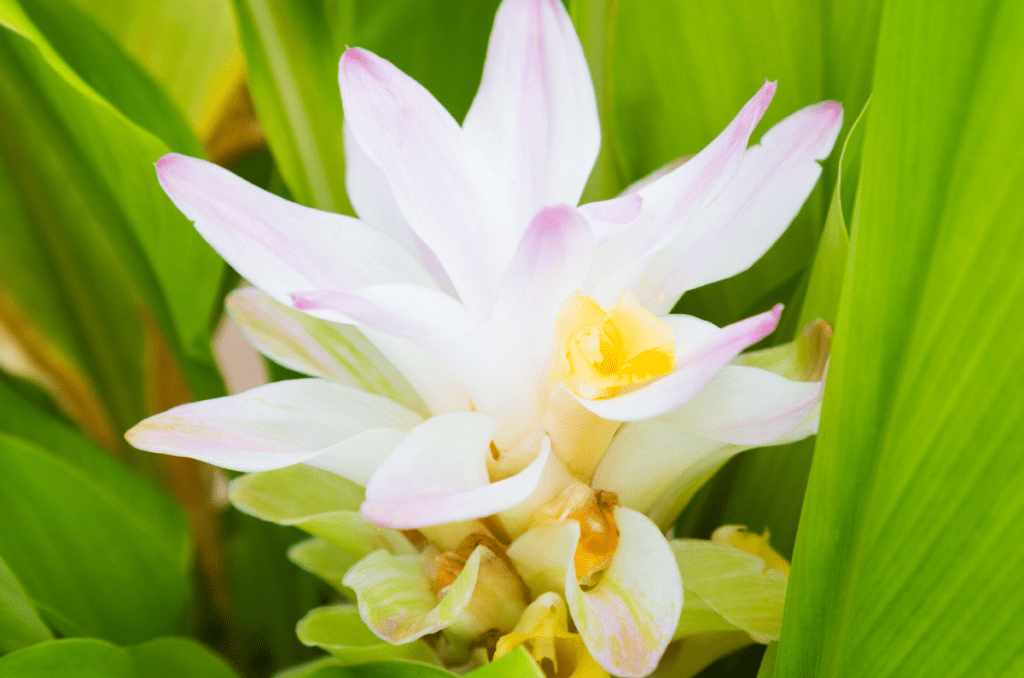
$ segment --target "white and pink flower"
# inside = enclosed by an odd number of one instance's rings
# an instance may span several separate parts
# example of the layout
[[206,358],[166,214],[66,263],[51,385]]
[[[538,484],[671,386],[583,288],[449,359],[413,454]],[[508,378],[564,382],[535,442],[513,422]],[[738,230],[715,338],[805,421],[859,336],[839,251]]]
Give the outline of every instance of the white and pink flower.
[[[137,448],[200,459],[229,469],[256,472],[304,464],[338,474],[367,488],[361,514],[380,528],[421,531],[441,554],[469,540],[476,546],[458,562],[472,565],[474,586],[484,586],[483,567],[515,568],[530,594],[504,611],[497,630],[508,634],[526,604],[553,591],[565,598],[574,628],[595,660],[615,675],[640,676],[652,671],[675,631],[684,600],[678,565],[662,530],[683,497],[733,454],[749,447],[777,444],[815,433],[824,370],[792,378],[793,350],[750,362],[738,354],[775,330],[781,307],[725,327],[668,311],[685,291],[738,274],[756,262],[785,230],[814,186],[843,122],[840,104],[828,101],[799,110],[770,129],[754,147],[747,143],[776,89],[766,82],[718,138],[686,163],[615,199],[577,205],[599,150],[600,128],[587,62],[566,11],[559,0],[505,0],[497,12],[480,89],[461,127],[425,89],[381,57],[355,47],[344,52],[339,75],[344,108],[348,190],[359,219],[289,203],[208,162],[171,153],[156,163],[160,185],[210,244],[255,287],[233,292],[227,306],[247,337],[268,357],[315,378],[270,384],[230,397],[185,405],[145,420],[127,434]],[[399,623],[371,593],[389,576],[423,578],[416,591],[450,592],[428,568],[408,568],[409,552],[381,552],[349,573],[366,624],[387,641],[401,642],[462,623],[431,611]],[[579,553],[595,536],[589,515],[617,534],[581,573]],[[821,352],[800,359],[823,367]],[[458,592],[470,605],[474,588]]]

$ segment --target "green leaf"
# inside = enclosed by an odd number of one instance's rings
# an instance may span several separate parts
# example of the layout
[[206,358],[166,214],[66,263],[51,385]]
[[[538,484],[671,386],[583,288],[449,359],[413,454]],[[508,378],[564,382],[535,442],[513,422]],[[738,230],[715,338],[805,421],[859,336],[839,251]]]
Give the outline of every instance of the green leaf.
[[858,206],[853,219],[852,258],[841,302],[820,434],[799,532],[777,664],[778,676],[1012,676],[1024,673],[1024,590],[1018,585],[1024,557],[1018,526],[1024,513],[1024,473],[1018,452],[1024,433],[1024,344],[1020,340],[1019,312],[1024,303],[1024,149],[1019,142],[1024,90],[1011,84],[1024,80],[1024,53],[1019,48],[1024,8],[1019,2],[943,3],[909,0],[886,4],[863,154]]
[[191,639],[171,637],[164,637],[129,648],[120,648],[105,642],[93,639],[67,639],[44,643],[0,657],[0,678],[49,678],[53,676],[64,678],[237,678],[237,674],[221,658]]
[[296,632],[300,641],[307,646],[317,646],[329,652],[345,665],[363,664],[384,659],[406,659],[434,664],[438,661],[435,653],[424,641],[418,640],[400,645],[393,645],[377,637],[360,618],[358,608],[353,605],[338,605],[313,609],[297,623]]
[[26,593],[4,561],[0,558],[0,654],[16,650],[54,638],[49,629],[39,617]]
[[226,516],[224,549],[232,607],[235,615],[234,628],[233,657],[245,675],[264,675],[268,669],[285,666],[317,656],[317,652],[300,644],[295,637],[295,625],[309,609],[330,600],[331,592],[328,586],[295,566],[286,557],[287,549],[304,536],[298,530],[276,525],[230,511]]
[[131,659],[136,673],[141,678],[237,678],[237,674],[223,659],[192,639],[176,637],[161,637],[125,650]]
[[114,504],[152,538],[159,543],[168,561],[184,573],[188,572],[192,564],[193,552],[188,523],[183,512],[166,494],[142,479],[67,423],[34,405],[17,392],[4,380],[0,378],[0,432],[37,445],[100,487],[107,500]]
[[91,635],[123,643],[137,642],[181,628],[189,603],[189,578],[178,553],[169,553],[164,542],[152,533],[143,517],[121,504],[120,497],[79,468],[33,444],[7,436],[0,436],[0,473],[6,488],[0,495],[0,554],[46,619],[64,635]]
[[354,4],[356,8],[355,32],[350,44],[363,47],[389,60],[428,89],[458,121],[463,119],[480,83],[488,40],[499,0],[476,0],[469,2],[454,0],[395,0],[383,3],[363,0],[347,3],[342,0],[334,0],[335,5]]
[[503,678],[513,676],[517,678],[544,678],[545,674],[524,648],[520,647],[497,660],[485,665],[465,675],[474,678]]
[[346,194],[342,132],[342,110],[337,74],[339,52],[335,48],[332,29],[348,35],[348,27],[337,23],[342,17],[332,17],[334,26],[327,20],[323,2],[291,2],[287,0],[233,0],[234,7],[248,71],[248,82],[255,107],[279,169],[292,196],[299,203],[330,211],[352,213]]
[[190,124],[169,96],[136,61],[126,54],[120,45],[87,13],[70,0],[27,0],[21,6],[48,43],[69,67],[73,69],[93,90],[139,126],[161,139],[173,150],[195,156],[203,156],[202,148]]
[[201,139],[207,139],[223,115],[225,106],[243,81],[243,65],[232,14],[230,0],[149,0],[145,2],[122,0],[74,0],[84,9],[131,55],[163,86],[198,131]]
[[33,44],[11,29],[0,29],[0,68],[6,74],[0,87],[0,202],[5,208],[4,246],[0,252],[0,314],[22,344],[76,420],[110,447],[118,445],[117,434],[169,399],[179,381],[174,364],[181,366],[193,391],[208,396],[221,390],[208,347],[211,321],[218,304],[224,265],[159,189],[151,164],[169,148],[103,101],[53,70]]

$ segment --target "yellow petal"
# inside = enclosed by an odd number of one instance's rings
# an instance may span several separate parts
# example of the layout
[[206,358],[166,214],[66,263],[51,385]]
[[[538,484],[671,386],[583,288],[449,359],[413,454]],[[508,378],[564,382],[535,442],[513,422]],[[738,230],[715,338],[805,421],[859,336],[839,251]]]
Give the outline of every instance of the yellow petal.
[[769,543],[770,534],[767,529],[760,535],[748,530],[745,526],[735,525],[726,525],[716,529],[711,538],[713,542],[730,545],[757,556],[766,562],[765,570],[778,570],[788,577],[790,572],[790,563],[776,551]]

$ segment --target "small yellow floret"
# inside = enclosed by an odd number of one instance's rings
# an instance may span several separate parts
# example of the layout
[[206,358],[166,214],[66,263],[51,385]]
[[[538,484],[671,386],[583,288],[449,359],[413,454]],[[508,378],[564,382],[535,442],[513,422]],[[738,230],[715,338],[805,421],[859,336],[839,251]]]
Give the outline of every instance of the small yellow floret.
[[625,291],[615,307],[606,312],[589,297],[578,295],[566,302],[558,316],[559,351],[563,359],[559,376],[569,389],[580,396],[593,399],[614,396],[624,387],[641,383],[672,371],[675,359],[674,347],[675,337],[671,329],[640,304],[632,293]]
[[712,535],[711,540],[716,543],[727,544],[757,556],[765,561],[765,570],[773,569],[781,572],[788,577],[790,570],[790,563],[769,544],[770,532],[766,529],[762,535],[749,531],[746,527],[738,525],[725,525],[718,528]]
[[494,658],[498,659],[521,645],[525,645],[528,651],[547,674],[560,678],[608,678],[609,674],[589,654],[579,634],[569,631],[566,604],[558,594],[550,592],[543,594],[526,609],[514,630],[497,641]]

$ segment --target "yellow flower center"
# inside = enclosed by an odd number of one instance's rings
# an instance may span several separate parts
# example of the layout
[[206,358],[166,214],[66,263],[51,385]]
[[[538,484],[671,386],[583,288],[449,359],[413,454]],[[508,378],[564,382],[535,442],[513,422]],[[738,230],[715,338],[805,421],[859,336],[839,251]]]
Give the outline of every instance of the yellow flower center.
[[639,384],[672,371],[675,359],[674,347],[675,337],[671,329],[640,304],[632,293],[625,291],[615,307],[606,312],[591,298],[577,294],[563,306],[558,319],[559,353],[564,357],[558,377],[577,395],[593,399],[615,396],[623,387]]

